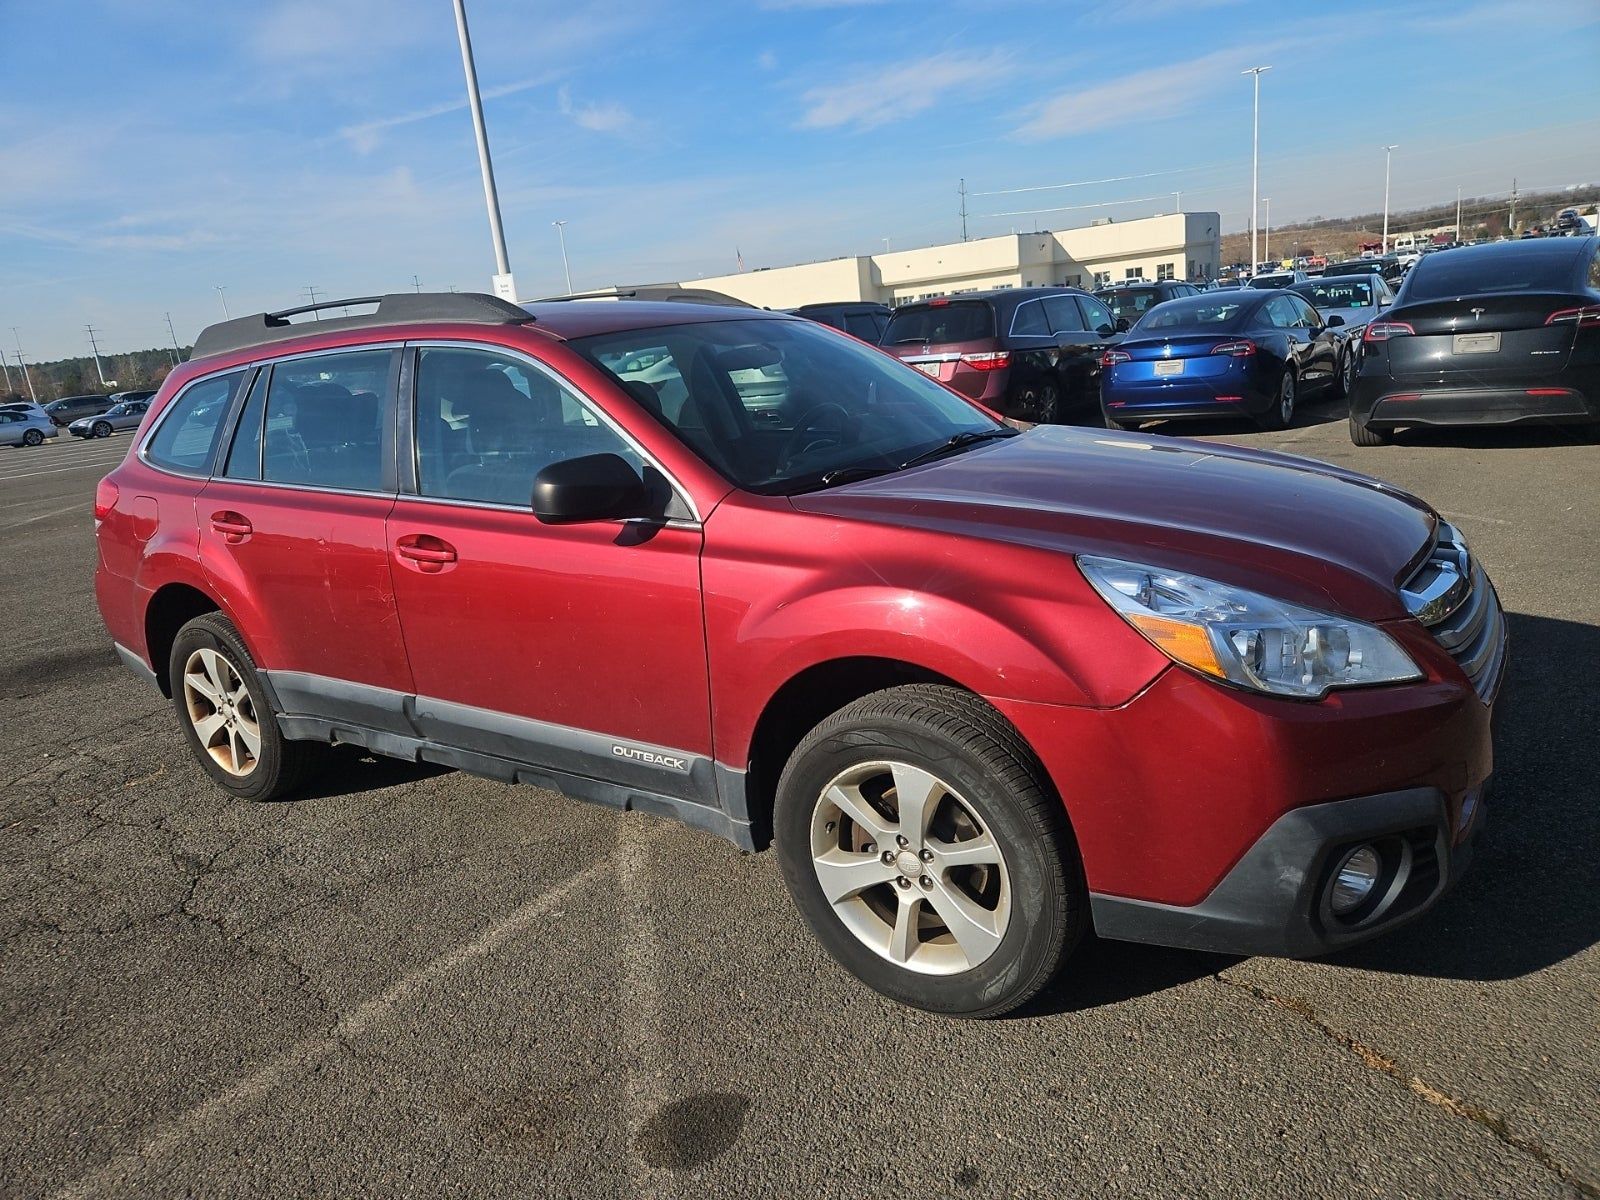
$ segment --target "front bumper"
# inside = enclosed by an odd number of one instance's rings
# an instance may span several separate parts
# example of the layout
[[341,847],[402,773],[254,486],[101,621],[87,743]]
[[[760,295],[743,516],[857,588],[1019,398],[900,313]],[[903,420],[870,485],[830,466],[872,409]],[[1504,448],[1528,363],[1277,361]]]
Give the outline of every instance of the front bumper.
[[[1202,902],[1189,907],[1091,893],[1091,910],[1096,932],[1100,937],[1231,954],[1303,957],[1337,950],[1393,929],[1429,910],[1463,873],[1471,859],[1472,842],[1483,820],[1485,783],[1452,815],[1443,792],[1429,787],[1364,796],[1290,810],[1269,827]],[[1347,921],[1333,915],[1326,901],[1334,871],[1348,850],[1363,844],[1378,845],[1387,870],[1368,905]]]

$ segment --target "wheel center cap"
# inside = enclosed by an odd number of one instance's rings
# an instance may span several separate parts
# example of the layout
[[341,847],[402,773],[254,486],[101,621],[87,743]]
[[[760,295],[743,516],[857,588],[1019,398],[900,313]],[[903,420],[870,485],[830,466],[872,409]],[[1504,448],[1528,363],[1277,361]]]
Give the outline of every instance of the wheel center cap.
[[917,855],[908,850],[902,850],[897,855],[895,861],[896,868],[901,875],[910,878],[918,876],[921,872],[921,863]]

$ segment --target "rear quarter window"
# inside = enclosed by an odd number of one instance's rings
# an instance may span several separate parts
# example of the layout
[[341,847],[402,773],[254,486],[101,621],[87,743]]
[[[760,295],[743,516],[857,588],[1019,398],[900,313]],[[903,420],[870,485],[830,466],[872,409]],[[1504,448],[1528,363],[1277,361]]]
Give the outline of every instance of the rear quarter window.
[[248,372],[241,370],[200,380],[190,385],[174,400],[145,447],[144,457],[155,465],[183,474],[208,474],[222,429],[236,391]]
[[993,309],[987,303],[970,301],[916,307],[899,310],[892,317],[883,339],[885,345],[964,342],[992,338],[996,335]]

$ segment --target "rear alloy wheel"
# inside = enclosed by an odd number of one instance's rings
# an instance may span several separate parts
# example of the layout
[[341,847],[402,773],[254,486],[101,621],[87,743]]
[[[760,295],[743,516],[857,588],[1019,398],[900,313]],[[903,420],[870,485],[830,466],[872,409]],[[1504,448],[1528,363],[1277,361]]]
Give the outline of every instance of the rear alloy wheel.
[[1285,369],[1279,385],[1275,401],[1259,420],[1262,427],[1271,430],[1282,430],[1290,427],[1294,419],[1297,385],[1294,369],[1290,367]]
[[30,447],[37,447],[43,444],[44,438],[42,431],[35,429],[29,429],[24,432],[23,439],[24,443]]
[[168,663],[172,698],[193,754],[212,779],[227,791],[250,801],[282,798],[299,787],[308,769],[318,762],[326,748],[318,744],[285,740],[268,703],[260,677],[232,622],[214,612],[191,620],[177,633]]
[[914,685],[873,693],[839,711],[806,736],[783,771],[775,811],[775,840],[787,884],[803,916],[828,952],[862,982],[899,1002],[943,1013],[976,1017],[999,1015],[1025,1002],[1051,979],[1087,925],[1087,892],[1078,855],[1061,805],[1033,754],[998,713],[977,697],[948,686]]
[[1023,390],[1018,397],[1018,406],[1024,414],[1023,419],[1038,424],[1051,424],[1058,423],[1060,419],[1060,399],[1058,386],[1052,382],[1043,382]]
[[1339,378],[1339,386],[1338,397],[1343,398],[1348,397],[1353,392],[1357,371],[1357,348],[1353,345],[1347,349],[1342,361]]
[[1393,430],[1373,428],[1361,422],[1352,414],[1349,418],[1349,433],[1352,443],[1358,446],[1373,447],[1393,444]]
[[94,424],[91,429],[91,433],[94,438],[108,438],[113,432],[112,427],[106,422],[101,421]]

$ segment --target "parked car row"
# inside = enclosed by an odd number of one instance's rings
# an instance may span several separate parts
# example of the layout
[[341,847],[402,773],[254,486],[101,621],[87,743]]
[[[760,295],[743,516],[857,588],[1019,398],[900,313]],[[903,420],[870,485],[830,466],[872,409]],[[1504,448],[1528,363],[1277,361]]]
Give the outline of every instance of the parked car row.
[[141,422],[156,392],[151,389],[100,395],[86,395],[65,397],[42,405],[29,401],[15,401],[0,405],[0,445],[36,447],[46,440],[55,438],[63,427],[76,438],[93,439],[109,437],[115,432],[136,429]]

